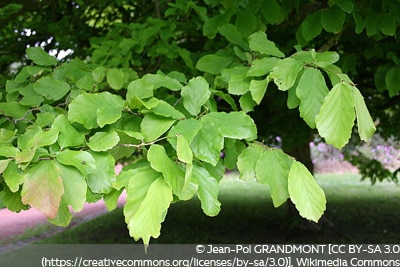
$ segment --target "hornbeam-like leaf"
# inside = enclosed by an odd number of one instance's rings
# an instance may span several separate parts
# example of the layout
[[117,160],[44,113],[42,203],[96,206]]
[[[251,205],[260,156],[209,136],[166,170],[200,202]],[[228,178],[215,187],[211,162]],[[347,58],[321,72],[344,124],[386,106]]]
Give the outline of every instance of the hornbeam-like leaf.
[[30,47],[26,49],[26,51],[28,59],[32,60],[35,64],[43,66],[52,66],[57,64],[57,59],[51,56],[47,53],[40,47]]
[[271,197],[273,201],[274,206],[278,207],[284,203],[289,198],[288,185],[288,177],[290,168],[293,161],[285,154],[280,150],[268,150],[262,154],[257,162],[255,171],[257,179],[260,183],[268,185],[271,191]]
[[324,212],[326,208],[326,200],[324,192],[321,188],[317,183],[312,175],[304,165],[298,161],[294,161],[291,166],[288,177],[288,188],[290,197],[292,201],[295,205],[301,216],[312,221],[317,222]]
[[211,95],[211,93],[209,89],[209,85],[206,80],[202,77],[195,77],[197,78],[192,78],[189,82],[187,86],[185,86],[181,89],[181,93],[183,100],[183,104],[186,110],[191,114],[195,116],[200,112],[202,106],[207,102]]
[[95,160],[91,154],[89,152],[85,151],[75,151],[66,149],[56,154],[56,158],[61,164],[69,166],[73,166],[76,168],[86,177],[96,169],[96,164]]
[[113,148],[113,147],[117,145],[120,139],[117,133],[118,132],[111,130],[113,131],[105,132],[97,132],[92,136],[89,138],[89,142],[87,144],[90,149],[97,152],[104,151],[106,151]]
[[60,146],[62,149],[66,147],[83,145],[84,141],[84,135],[80,133],[73,127],[64,114],[60,114],[62,115],[57,116],[53,123],[54,124],[50,127],[59,131],[58,139],[57,141]]
[[65,96],[70,90],[70,88],[69,84],[64,81],[57,80],[52,78],[52,77],[47,76],[40,79],[35,83],[33,85],[33,89],[39,94],[50,100],[58,100]]
[[211,112],[202,117],[202,121],[206,124],[210,124],[217,128],[221,133],[223,137],[238,139],[252,140],[256,139],[257,135],[257,131],[256,126],[254,122],[249,115],[241,111],[239,112],[232,112],[228,113],[222,112]]
[[24,175],[24,182],[21,194],[23,203],[28,204],[40,211],[50,218],[56,218],[60,204],[61,198],[64,192],[64,187],[61,178],[59,174],[59,170],[54,161],[50,160],[43,160],[28,170]]
[[124,214],[126,223],[127,223],[130,235],[137,241],[141,238],[147,248],[151,237],[156,238],[160,236],[161,224],[164,220],[168,209],[173,199],[173,197],[171,189],[165,181],[160,173],[159,173],[149,168],[142,172],[135,173],[129,181],[126,203],[124,207]]
[[181,169],[170,159],[166,153],[165,149],[160,145],[153,144],[149,149],[147,154],[147,158],[150,163],[151,167],[155,170],[163,174],[164,178],[167,183],[171,188],[174,194],[178,196],[180,199],[185,200],[189,199],[193,196],[195,189],[193,183],[185,184],[185,172]]
[[87,183],[89,187],[93,193],[104,194],[109,193],[112,189],[112,183],[116,180],[115,167],[115,161],[111,154],[104,152],[93,152],[90,153],[95,161],[96,167],[86,178],[87,179]]
[[62,180],[64,187],[64,193],[62,197],[62,202],[69,205],[73,208],[75,212],[81,211],[86,200],[87,186],[85,178],[76,168],[70,166],[66,166],[57,162],[56,164],[60,171],[60,176]]
[[90,129],[99,127],[103,127],[108,124],[111,124],[117,121],[121,117],[123,106],[124,108],[124,102],[120,96],[114,95],[108,92],[103,92],[94,94],[85,93],[81,94],[74,99],[69,105],[68,118],[71,122],[77,122],[83,124],[85,128]]
[[167,131],[169,130],[176,120],[169,117],[165,117],[157,115],[152,113],[147,113],[149,114],[146,114],[141,123],[141,131],[145,138],[144,140],[147,141],[153,141],[158,138],[162,135]]
[[329,91],[325,84],[325,80],[322,74],[318,69],[312,68],[306,68],[300,78],[296,91],[297,96],[301,99],[299,108],[300,112],[300,115],[304,120],[311,128],[315,128],[315,117],[319,112],[322,104],[325,98]]
[[201,129],[199,130],[191,143],[191,147],[195,156],[199,159],[203,161],[207,162],[214,166],[217,164],[220,158],[220,153],[224,146],[224,139],[218,128],[216,128],[214,124],[204,123]]
[[253,144],[249,146],[244,150],[242,152],[239,156],[237,162],[237,166],[240,173],[240,179],[247,180],[251,180],[256,178],[256,165],[259,159],[263,152],[263,148],[259,145],[255,144]]
[[374,133],[376,129],[373,121],[368,110],[364,101],[363,97],[360,92],[357,88],[354,88],[354,101],[357,118],[358,130],[360,138],[365,141],[368,142],[368,141]]
[[182,135],[178,135],[177,138],[177,148],[176,148],[178,159],[183,162],[188,164],[192,164],[193,158],[193,154],[189,144],[186,138]]
[[249,36],[248,39],[250,48],[254,51],[260,52],[260,53],[277,57],[281,57],[281,58],[285,56],[283,52],[282,52],[276,47],[275,43],[267,39],[267,35],[263,31],[259,31]]
[[347,143],[351,136],[352,129],[356,115],[355,113],[354,104],[353,87],[346,82],[343,82],[336,84],[326,97],[324,102],[321,107],[320,111],[315,120],[317,128],[321,136],[325,138],[326,142],[340,149]]
[[285,91],[291,88],[295,83],[298,75],[303,68],[303,64],[296,60],[292,58],[285,58],[285,59],[278,61],[273,68],[270,74],[270,77],[273,78],[274,82],[278,87],[279,90]]
[[221,204],[218,199],[219,185],[218,181],[211,175],[205,167],[195,164],[193,167],[193,174],[197,181],[199,186],[198,189],[198,196],[201,202],[201,206],[204,213],[209,216],[215,216],[219,214]]

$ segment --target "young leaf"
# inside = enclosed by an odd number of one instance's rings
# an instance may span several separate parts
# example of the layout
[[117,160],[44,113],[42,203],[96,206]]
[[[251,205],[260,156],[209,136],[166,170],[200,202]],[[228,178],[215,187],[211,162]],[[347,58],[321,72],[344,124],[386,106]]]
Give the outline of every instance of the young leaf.
[[129,184],[127,190],[127,196],[126,203],[124,207],[124,214],[126,223],[127,223],[130,235],[137,241],[141,238],[146,246],[148,246],[151,237],[156,238],[160,236],[161,224],[164,220],[168,209],[173,199],[172,192],[167,183],[166,183],[159,172],[149,169],[144,176],[141,171],[135,175],[129,180]]
[[122,88],[125,82],[125,77],[124,72],[120,69],[112,68],[108,70],[106,78],[108,83],[112,89],[118,90]]
[[292,161],[289,157],[280,150],[268,150],[263,153],[260,157],[256,164],[256,168],[255,168],[257,180],[262,184],[265,184],[269,186],[271,191],[271,197],[273,201],[274,206],[278,207],[284,203],[289,198],[288,185],[288,179],[289,171],[291,167]]
[[357,118],[358,130],[361,140],[368,142],[374,133],[376,129],[373,121],[368,110],[364,101],[363,97],[360,92],[357,88],[354,88],[354,101]]
[[186,138],[182,135],[178,135],[177,138],[177,149],[176,147],[178,159],[183,162],[188,164],[192,164],[193,158],[193,154],[189,144]]
[[292,201],[295,205],[301,216],[312,221],[317,222],[324,212],[326,208],[326,200],[324,192],[321,188],[317,183],[312,175],[304,165],[298,161],[294,161],[291,166],[288,177],[288,188],[290,197]]
[[170,129],[170,127],[174,124],[176,120],[168,117],[159,116],[152,113],[147,113],[149,114],[146,114],[141,123],[141,131],[144,137],[145,137],[145,141],[153,141],[158,138]]
[[27,171],[24,175],[24,181],[21,194],[23,203],[28,204],[40,211],[50,218],[55,218],[59,209],[61,198],[64,192],[64,188],[61,177],[59,175],[59,170],[54,161],[50,160],[42,160]]
[[112,131],[106,132],[97,132],[92,136],[89,138],[89,142],[87,144],[90,149],[97,152],[104,151],[106,151],[113,148],[113,147],[117,145],[120,139],[116,131],[110,130]]
[[268,86],[269,80],[270,82],[269,78],[267,78],[263,80],[252,80],[250,83],[250,88],[249,88],[251,93],[252,99],[259,105],[264,97],[266,91]]
[[347,143],[350,137],[355,118],[356,116],[354,108],[354,104],[353,87],[346,82],[342,82],[337,84],[336,84],[326,97],[324,102],[321,107],[320,111],[315,120],[317,128],[321,136],[324,137],[327,143],[331,144],[340,149]]
[[40,47],[30,47],[26,49],[26,52],[28,59],[32,60],[35,64],[43,66],[52,66],[57,64],[57,60],[53,57],[48,54]]
[[256,165],[258,161],[264,150],[263,149],[260,145],[254,144],[252,144],[246,148],[239,156],[237,161],[237,165],[240,175],[240,179],[248,181],[256,178]]
[[191,78],[187,86],[182,87],[181,93],[183,100],[183,104],[185,108],[188,112],[194,116],[198,115],[200,111],[202,106],[207,102],[211,95],[211,93],[209,89],[209,85],[206,80],[202,77]]
[[311,128],[315,128],[315,117],[319,112],[322,104],[325,98],[329,91],[325,83],[325,80],[322,74],[318,69],[310,68],[306,68],[300,77],[296,92],[297,95],[301,101],[300,102],[299,111],[300,109],[300,115]]
[[282,58],[286,55],[282,52],[276,47],[275,43],[267,39],[267,37],[266,33],[262,31],[258,31],[248,37],[249,45],[252,50],[267,55],[269,55],[277,57]]
[[163,174],[165,180],[172,190],[174,194],[178,196],[181,200],[185,200],[189,199],[193,196],[194,192],[194,188],[192,184],[186,185],[185,182],[185,175],[184,171],[177,166],[168,156],[164,148],[160,145],[152,145],[148,151],[147,158],[150,163],[152,168],[157,171]]
[[244,112],[240,111],[241,112],[232,112],[228,113],[222,112],[211,112],[202,117],[203,124],[209,124],[218,129],[224,138],[225,137],[235,139],[253,140],[257,138],[257,129],[255,124],[251,117]]
[[198,196],[201,202],[201,207],[204,213],[209,216],[215,216],[219,214],[221,204],[218,199],[219,185],[218,181],[211,175],[205,167],[195,164],[193,167],[193,175],[197,180],[199,186],[198,189]]
[[292,58],[285,58],[285,59],[278,61],[273,68],[269,76],[273,79],[279,90],[285,91],[291,88],[295,83],[298,75],[303,68],[303,64],[298,61]]

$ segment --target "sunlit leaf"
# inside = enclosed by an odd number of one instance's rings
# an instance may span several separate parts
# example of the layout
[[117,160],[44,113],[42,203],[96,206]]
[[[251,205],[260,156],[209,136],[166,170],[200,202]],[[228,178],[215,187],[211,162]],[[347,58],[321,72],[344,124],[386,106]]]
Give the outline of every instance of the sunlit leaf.
[[191,79],[188,84],[188,85],[182,88],[181,93],[183,100],[183,104],[186,110],[191,114],[195,116],[199,114],[201,108],[207,101],[211,95],[211,93],[209,89],[209,85],[206,80],[202,77],[197,77]]
[[321,188],[317,183],[312,175],[304,165],[298,161],[294,161],[291,166],[289,173],[288,180],[288,184],[289,194],[292,201],[295,205],[301,216],[312,221],[317,222],[320,218],[324,212],[326,208],[326,200],[324,192]]
[[298,61],[292,58],[285,58],[285,59],[278,61],[273,68],[270,74],[270,76],[274,81],[274,82],[278,87],[279,90],[285,91],[291,88],[295,83],[298,75],[303,68],[303,65]]
[[368,142],[374,133],[376,129],[376,128],[369,112],[364,101],[364,99],[360,92],[357,88],[354,88],[354,101],[357,118],[358,130],[361,140]]
[[57,64],[57,60],[53,57],[48,54],[40,47],[30,47],[26,49],[26,52],[28,59],[32,60],[35,64],[43,66],[52,66]]
[[91,150],[98,152],[102,151],[106,151],[113,148],[113,147],[117,145],[120,140],[120,139],[116,131],[111,131],[107,132],[97,132],[92,136],[89,138],[89,142],[87,144]]

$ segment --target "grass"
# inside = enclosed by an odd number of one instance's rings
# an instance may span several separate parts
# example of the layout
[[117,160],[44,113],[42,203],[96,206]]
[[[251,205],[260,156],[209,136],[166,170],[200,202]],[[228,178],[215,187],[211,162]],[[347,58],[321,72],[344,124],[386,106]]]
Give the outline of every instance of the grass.
[[[371,186],[369,182],[361,182],[358,174],[325,174],[317,176],[318,183],[324,188],[328,201],[326,213],[318,226],[306,223],[302,220],[288,216],[288,209],[285,205],[279,208],[274,208],[270,199],[268,188],[253,182],[244,182],[231,175],[221,182],[220,197],[222,204],[222,209],[219,215],[215,217],[208,217],[202,213],[198,199],[173,204],[170,208],[166,219],[162,226],[162,232],[160,238],[151,240],[151,243],[171,244],[214,243],[398,243],[400,239],[400,186],[388,183],[382,183]],[[129,235],[123,216],[122,209],[117,209],[112,212],[64,231],[50,238],[45,239],[40,243],[57,244],[129,244],[134,241]]]

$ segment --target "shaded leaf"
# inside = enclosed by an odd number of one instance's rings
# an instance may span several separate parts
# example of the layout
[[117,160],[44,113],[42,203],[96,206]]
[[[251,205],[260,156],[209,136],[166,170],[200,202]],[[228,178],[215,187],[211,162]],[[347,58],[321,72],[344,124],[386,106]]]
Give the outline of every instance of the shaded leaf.
[[263,147],[257,144],[250,144],[246,149],[242,151],[238,158],[237,165],[240,175],[240,179],[248,181],[256,178],[256,165],[258,161],[264,150]]
[[231,65],[234,61],[234,58],[225,56],[221,56],[213,54],[209,55],[206,55],[200,58],[196,64],[196,68],[201,71],[207,72],[213,74],[218,74],[224,69]]
[[275,43],[267,39],[267,36],[265,32],[259,31],[248,37],[249,45],[252,50],[267,55],[269,55],[282,58],[286,55],[282,52],[276,47]]
[[307,16],[307,17],[302,23],[299,28],[299,31],[300,29],[302,35],[306,41],[309,41],[313,39],[319,35],[322,31],[321,16],[322,12],[323,11],[319,10]]
[[367,142],[368,142],[374,133],[376,129],[376,128],[369,112],[364,101],[364,99],[360,92],[357,88],[354,88],[354,101],[357,118],[358,130],[359,135],[362,141],[363,140]]
[[335,6],[331,7],[331,8],[323,10],[321,16],[321,23],[325,31],[333,33],[338,33],[342,30],[344,22],[345,22],[346,15],[339,7]]

